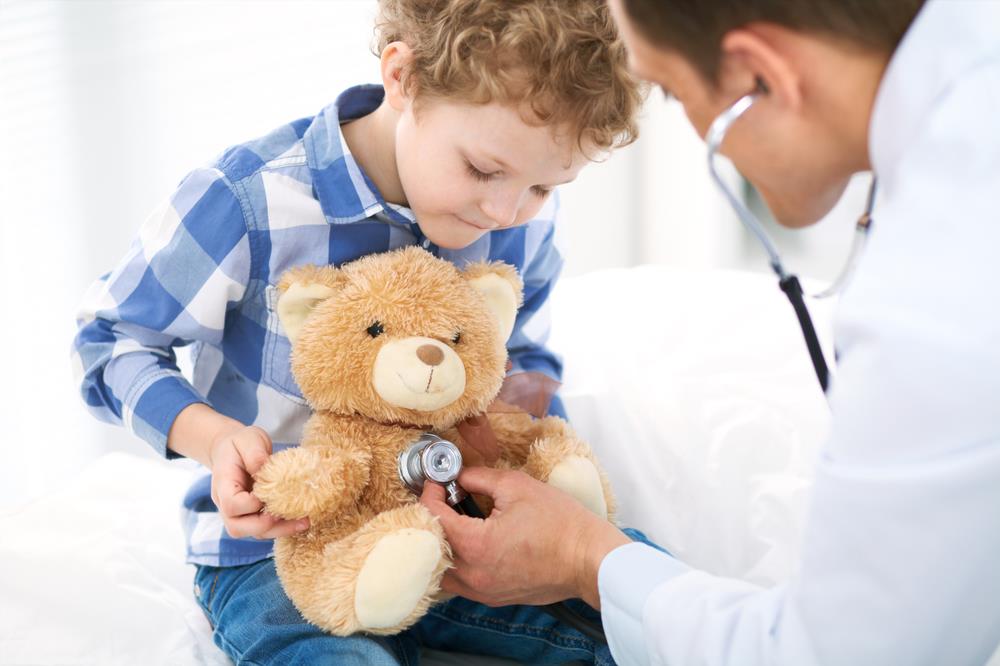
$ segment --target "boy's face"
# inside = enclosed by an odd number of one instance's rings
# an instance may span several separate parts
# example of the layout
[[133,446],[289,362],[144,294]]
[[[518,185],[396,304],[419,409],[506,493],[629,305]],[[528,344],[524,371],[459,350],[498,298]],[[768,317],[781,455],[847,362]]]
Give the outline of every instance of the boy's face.
[[411,100],[401,112],[396,128],[395,155],[400,184],[423,233],[436,245],[450,249],[466,248],[489,231],[524,224],[537,214],[555,186],[572,181],[588,161],[571,134],[552,132],[551,126],[533,126],[524,121],[517,109],[494,103],[482,105],[461,104],[443,100],[421,99],[415,107]]
[[[790,95],[774,91],[760,97],[727,133],[721,152],[730,158],[741,173],[758,189],[779,222],[790,227],[802,227],[816,222],[828,212],[840,198],[852,173],[868,168],[867,134],[862,139],[834,129],[852,111],[847,103],[842,109],[824,99],[824,104],[816,104],[813,98],[795,98],[800,91],[792,85]],[[659,85],[682,104],[686,114],[699,135],[704,138],[713,120],[741,96],[755,90],[754,74],[735,57],[723,62],[718,85],[711,85],[690,62],[678,53],[658,48],[635,29],[619,0],[610,0],[611,9],[629,53],[630,66],[638,76]],[[801,61],[822,62],[824,56],[835,54],[832,45],[788,32],[779,36],[790,50],[796,49]],[[822,86],[809,82],[811,93]],[[849,101],[860,107],[862,101],[856,98]]]

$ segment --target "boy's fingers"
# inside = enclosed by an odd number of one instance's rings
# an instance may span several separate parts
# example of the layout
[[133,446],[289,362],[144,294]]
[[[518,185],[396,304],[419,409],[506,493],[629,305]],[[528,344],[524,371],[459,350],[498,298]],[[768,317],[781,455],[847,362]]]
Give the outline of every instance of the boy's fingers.
[[288,520],[278,519],[272,527],[259,536],[260,539],[273,539],[288,536],[300,532],[309,527],[309,519],[293,520]]
[[242,490],[231,496],[229,504],[229,515],[240,516],[258,513],[264,506],[261,500],[248,491]]
[[252,427],[243,432],[243,437],[236,441],[236,445],[242,459],[247,472],[251,476],[261,469],[271,456],[272,446],[268,435],[260,428]]
[[258,472],[270,458],[270,453],[263,449],[256,449],[243,454],[243,458],[247,473],[252,476]]
[[255,496],[250,493],[248,489],[250,481],[245,472],[234,465],[225,467],[215,472],[213,487],[216,503],[219,509],[224,515],[239,516],[258,513],[264,504]]
[[308,526],[308,519],[292,521],[281,519],[266,513],[230,518],[225,522],[227,532],[235,538],[250,537],[263,539],[289,535],[302,530]]

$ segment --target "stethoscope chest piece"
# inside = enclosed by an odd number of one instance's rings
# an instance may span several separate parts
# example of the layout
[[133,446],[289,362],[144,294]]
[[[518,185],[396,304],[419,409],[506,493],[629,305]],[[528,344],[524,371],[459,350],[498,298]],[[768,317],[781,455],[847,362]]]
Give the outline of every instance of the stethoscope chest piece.
[[445,486],[448,504],[455,506],[467,496],[457,483],[457,479],[462,468],[462,456],[457,446],[451,442],[431,433],[424,433],[419,439],[398,455],[398,470],[399,478],[410,491],[418,495],[422,492],[425,481],[431,481]]

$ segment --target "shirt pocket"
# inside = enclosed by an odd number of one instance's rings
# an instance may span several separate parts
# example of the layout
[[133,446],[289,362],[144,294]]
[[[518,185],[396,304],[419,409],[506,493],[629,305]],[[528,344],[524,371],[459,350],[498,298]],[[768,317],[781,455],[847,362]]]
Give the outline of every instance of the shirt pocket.
[[291,345],[281,326],[277,312],[277,302],[280,294],[276,286],[270,285],[265,288],[266,330],[262,372],[262,380],[264,384],[279,391],[287,397],[302,404],[306,403],[291,371]]

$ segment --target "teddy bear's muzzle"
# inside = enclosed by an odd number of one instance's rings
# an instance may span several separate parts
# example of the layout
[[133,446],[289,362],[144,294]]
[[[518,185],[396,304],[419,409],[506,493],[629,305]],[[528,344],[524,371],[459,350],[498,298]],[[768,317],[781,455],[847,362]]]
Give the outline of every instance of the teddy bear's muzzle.
[[464,393],[466,382],[465,366],[458,354],[451,348],[432,338],[411,337],[387,341],[378,352],[373,369],[373,386],[380,397],[394,406],[421,411],[435,411],[453,403]]

